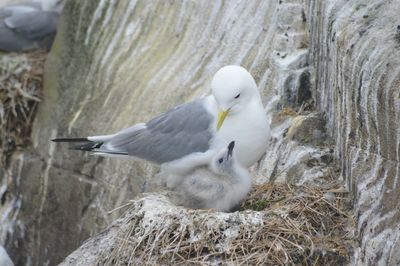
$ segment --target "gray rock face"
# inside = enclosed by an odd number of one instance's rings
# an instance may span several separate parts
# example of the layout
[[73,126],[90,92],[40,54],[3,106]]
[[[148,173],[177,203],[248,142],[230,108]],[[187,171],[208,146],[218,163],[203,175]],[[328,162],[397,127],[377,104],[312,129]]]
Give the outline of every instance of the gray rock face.
[[[13,225],[0,231],[10,255],[17,265],[31,261],[33,265],[59,262],[86,239],[113,221],[121,212],[107,213],[146,188],[146,180],[157,174],[157,168],[145,163],[94,157],[68,150],[66,146],[51,144],[48,139],[63,136],[83,136],[101,133],[107,134],[136,123],[144,121],[180,103],[188,101],[209,93],[210,79],[217,69],[226,64],[241,64],[253,74],[259,86],[267,112],[275,111],[277,106],[291,107],[297,111],[304,102],[313,100],[319,112],[326,112],[327,126],[318,125],[312,133],[324,128],[336,145],[335,154],[342,167],[342,174],[354,196],[357,224],[356,231],[360,245],[353,258],[355,264],[398,264],[400,239],[399,217],[400,135],[399,55],[400,39],[397,27],[400,1],[348,1],[340,0],[318,1],[145,1],[69,0],[65,7],[58,34],[46,66],[44,100],[39,107],[32,135],[33,146],[30,152],[15,157],[14,180],[21,180],[14,194],[17,203],[3,221],[13,221]],[[309,178],[310,172],[304,166],[304,160],[326,157],[329,152],[310,145],[293,136],[283,141],[286,130],[293,124],[290,118],[275,124],[271,148],[257,169],[252,169],[257,183],[268,181],[276,168],[278,172],[285,172],[285,181],[293,181],[292,177],[302,169],[300,178]],[[285,171],[289,166],[281,166],[281,161],[287,161],[293,171]],[[310,132],[300,128],[298,132]]]
[[319,108],[327,113],[329,131],[336,143],[336,156],[340,159],[342,166],[342,174],[354,196],[358,236],[360,245],[353,262],[363,265],[399,265],[400,225],[399,179],[400,175],[400,94],[399,90],[400,80],[400,44],[398,27],[399,21],[400,1],[309,1],[309,25],[311,33],[311,61],[313,65],[313,93]]

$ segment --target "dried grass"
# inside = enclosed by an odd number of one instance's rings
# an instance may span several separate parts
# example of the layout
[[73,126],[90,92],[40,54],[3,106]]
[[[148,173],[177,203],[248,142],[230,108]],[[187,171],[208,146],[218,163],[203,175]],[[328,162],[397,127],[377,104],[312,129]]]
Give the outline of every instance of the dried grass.
[[0,142],[1,156],[0,161],[1,165],[6,164],[6,159],[10,153],[18,147],[26,145],[29,138],[31,126],[37,105],[40,100],[40,94],[42,86],[43,67],[46,53],[32,53],[30,54],[4,54],[0,55]]
[[268,265],[340,265],[348,263],[352,240],[351,228],[353,220],[349,212],[347,194],[335,189],[322,189],[303,186],[297,187],[285,184],[268,184],[255,187],[247,201],[243,203],[241,211],[233,213],[220,213],[211,211],[189,210],[174,206],[167,202],[150,200],[153,195],[132,202],[131,209],[125,216],[124,223],[128,226],[121,226],[117,239],[109,250],[103,252],[97,259],[97,265],[197,265],[201,264]]

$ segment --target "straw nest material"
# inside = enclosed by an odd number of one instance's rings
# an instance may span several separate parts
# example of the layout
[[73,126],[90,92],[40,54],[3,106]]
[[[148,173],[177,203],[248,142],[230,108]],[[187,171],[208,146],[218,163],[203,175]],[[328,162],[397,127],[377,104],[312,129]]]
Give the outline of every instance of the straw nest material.
[[352,243],[352,234],[350,229],[353,221],[348,208],[348,200],[345,193],[334,189],[322,189],[303,186],[297,187],[285,184],[266,184],[254,188],[248,200],[242,204],[241,210],[233,213],[224,213],[201,210],[191,210],[172,205],[165,196],[155,194],[147,195],[128,204],[129,208],[125,215],[101,234],[89,240],[79,249],[70,255],[62,265],[197,265],[201,264],[222,265],[230,264],[240,265],[343,265],[349,260]]
[[29,138],[31,126],[37,105],[40,99],[40,94],[42,86],[43,67],[45,58],[45,54],[41,53],[33,53],[31,54],[4,54],[0,55],[0,150],[1,153],[0,164],[4,166],[5,160],[10,153],[18,147],[25,145]]

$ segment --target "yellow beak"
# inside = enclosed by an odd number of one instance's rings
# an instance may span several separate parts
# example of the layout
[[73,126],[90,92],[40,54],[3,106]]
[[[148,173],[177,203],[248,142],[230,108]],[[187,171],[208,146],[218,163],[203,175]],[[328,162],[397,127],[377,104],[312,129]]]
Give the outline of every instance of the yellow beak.
[[218,131],[221,127],[225,119],[229,112],[229,108],[227,111],[220,111],[218,115],[217,125],[217,129]]

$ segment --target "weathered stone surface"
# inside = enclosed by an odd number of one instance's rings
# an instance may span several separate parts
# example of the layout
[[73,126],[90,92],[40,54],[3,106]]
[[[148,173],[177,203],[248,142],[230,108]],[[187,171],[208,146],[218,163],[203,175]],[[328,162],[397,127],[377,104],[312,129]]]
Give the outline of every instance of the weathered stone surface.
[[336,156],[341,160],[342,174],[354,196],[358,235],[360,246],[354,258],[354,263],[361,265],[399,265],[400,225],[400,185],[398,181],[400,177],[400,96],[399,92],[400,78],[400,43],[397,39],[400,7],[400,1],[308,1],[308,13],[311,36],[311,61],[313,65],[313,94],[319,109],[325,111],[328,117],[328,131],[333,137],[336,143]]
[[322,186],[332,175],[337,176],[338,168],[333,154],[334,148],[329,137],[326,134],[325,124],[326,122],[322,114],[313,112],[306,114],[298,115],[291,110],[285,109],[274,114],[272,118],[272,137],[265,156],[254,169],[253,173],[256,183],[275,182],[287,182],[299,185],[304,184]]
[[314,114],[304,115],[298,116],[294,118],[291,125],[288,129],[287,135],[286,136],[288,139],[295,140],[301,143],[307,143],[318,144],[327,140],[325,135],[326,131],[325,126],[326,121],[321,113],[312,113]]

